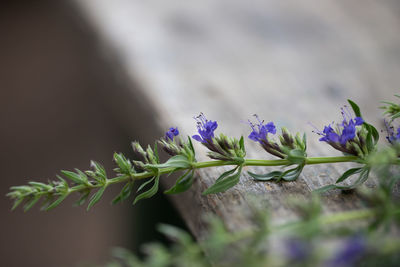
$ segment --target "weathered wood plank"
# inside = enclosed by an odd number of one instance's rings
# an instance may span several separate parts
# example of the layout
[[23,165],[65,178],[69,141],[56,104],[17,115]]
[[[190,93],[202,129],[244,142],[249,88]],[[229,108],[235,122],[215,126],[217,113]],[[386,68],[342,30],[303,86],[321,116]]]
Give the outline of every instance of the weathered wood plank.
[[[87,0],[76,2],[100,37],[102,45],[107,48],[129,77],[138,83],[155,116],[161,130],[176,124],[185,135],[195,133],[195,124],[191,117],[201,111],[214,120],[219,121],[219,131],[235,136],[248,135],[249,129],[240,121],[245,121],[255,112],[267,121],[274,120],[279,126],[286,126],[291,130],[305,131],[308,135],[309,156],[338,155],[336,151],[318,142],[317,136],[313,136],[309,121],[320,128],[333,120],[339,121],[339,108],[349,97],[359,103],[367,119],[374,124],[379,124],[379,101],[391,98],[400,83],[400,39],[398,31],[400,25],[399,6],[398,2],[364,1],[245,1],[161,1]],[[231,229],[249,225],[252,211],[249,207],[250,195],[257,195],[263,204],[271,206],[275,220],[286,219],[294,215],[287,208],[285,201],[292,194],[308,195],[310,191],[325,184],[332,183],[349,165],[341,164],[333,166],[307,166],[299,181],[288,183],[255,183],[245,173],[241,178],[240,184],[224,194],[201,197],[201,193],[224,169],[199,170],[196,184],[189,192],[172,198],[195,235],[199,236],[204,226],[201,217],[207,212],[217,213]],[[326,206],[327,210],[350,209],[358,205],[356,196],[332,192]],[[247,141],[248,156],[252,158],[270,157],[255,144]],[[196,145],[200,159],[205,159],[203,147]],[[258,171],[263,169],[251,168]]]

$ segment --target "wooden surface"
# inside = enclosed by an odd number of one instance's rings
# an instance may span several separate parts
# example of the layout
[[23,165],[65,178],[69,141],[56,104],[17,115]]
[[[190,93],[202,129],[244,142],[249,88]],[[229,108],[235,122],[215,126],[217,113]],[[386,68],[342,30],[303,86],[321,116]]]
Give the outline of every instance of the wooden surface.
[[[340,120],[339,108],[349,97],[359,104],[367,120],[380,126],[379,101],[391,99],[400,85],[400,4],[395,1],[239,1],[167,1],[99,0],[76,1],[77,5],[99,38],[99,42],[111,59],[124,74],[128,82],[139,86],[139,92],[158,123],[158,128],[153,131],[161,132],[171,126],[178,126],[183,134],[194,134],[196,129],[193,117],[201,111],[210,119],[219,121],[218,131],[234,136],[249,135],[250,129],[244,122],[255,113],[267,121],[273,121],[280,126],[286,126],[292,131],[306,132],[308,136],[309,156],[340,155],[336,151],[319,141],[308,121],[320,128],[331,122]],[[207,212],[215,213],[222,218],[230,229],[246,227],[251,223],[252,209],[250,203],[255,195],[259,197],[257,203],[264,207],[271,206],[274,220],[284,220],[294,216],[285,203],[287,198],[295,193],[306,197],[311,190],[333,182],[349,165],[343,164],[319,166],[307,166],[299,180],[289,183],[254,182],[244,173],[238,185],[225,193],[203,197],[200,193],[212,183],[225,168],[198,170],[196,183],[189,192],[172,198],[194,234],[200,238],[204,224],[201,218]],[[350,209],[359,205],[355,195],[344,195],[334,190],[326,201],[326,210]],[[249,158],[272,158],[247,138],[246,143]],[[205,149],[196,144],[199,160],[204,160]],[[261,173],[265,168],[250,168]],[[164,185],[172,182],[164,178]]]

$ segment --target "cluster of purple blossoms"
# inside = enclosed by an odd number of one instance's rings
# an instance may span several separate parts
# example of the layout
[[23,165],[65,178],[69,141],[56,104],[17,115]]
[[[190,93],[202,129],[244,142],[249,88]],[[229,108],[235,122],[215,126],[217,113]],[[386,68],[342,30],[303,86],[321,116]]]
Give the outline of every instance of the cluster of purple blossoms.
[[252,130],[252,131],[248,137],[248,138],[261,144],[262,144],[262,140],[267,141],[267,137],[268,133],[275,134],[276,134],[276,128],[273,122],[270,122],[266,124],[262,124],[265,122],[260,120],[257,114],[254,114],[254,115],[258,121],[258,124],[253,124],[250,120],[248,121]]
[[177,127],[173,128],[172,126],[165,134],[165,140],[169,141],[167,140],[173,141],[174,137],[178,135],[179,135],[179,131]]
[[257,120],[259,122],[255,124],[248,120],[248,122],[252,130],[252,131],[248,137],[250,139],[261,144],[261,145],[267,152],[280,158],[285,158],[285,154],[281,147],[275,142],[269,138],[268,139],[268,134],[276,134],[276,128],[273,122],[269,122],[265,124],[264,125],[264,121],[259,118],[257,114],[254,114],[254,116]]
[[199,113],[201,114],[194,118],[197,122],[197,126],[199,135],[193,135],[192,138],[204,144],[207,143],[211,143],[214,136],[214,131],[217,129],[218,125],[216,121],[213,121],[207,120],[203,113]]
[[349,141],[354,139],[356,135],[356,126],[362,125],[365,121],[360,117],[356,117],[353,119],[351,114],[346,106],[343,108],[341,108],[341,113],[343,117],[343,120],[341,124],[339,124],[336,131],[329,125],[324,127],[323,132],[317,132],[317,134],[324,136],[318,140],[328,142],[339,143],[342,145],[344,145]]
[[197,126],[198,134],[191,137],[200,142],[209,149],[208,156],[213,159],[222,160],[235,160],[235,158],[243,158],[245,154],[244,148],[241,147],[238,140],[226,136],[222,134],[218,136],[214,137],[214,132],[218,126],[217,122],[206,119],[203,113],[199,113],[201,114],[194,118],[197,122]]
[[361,117],[357,117],[353,118],[351,113],[346,105],[344,108],[341,108],[341,113],[343,117],[342,123],[336,125],[336,129],[332,128],[331,125],[325,126],[322,132],[318,130],[313,131],[322,137],[318,140],[321,141],[326,142],[336,149],[345,153],[354,155],[358,155],[364,150],[365,144],[365,138],[362,134],[361,131],[357,131],[356,126],[360,126],[365,122]]

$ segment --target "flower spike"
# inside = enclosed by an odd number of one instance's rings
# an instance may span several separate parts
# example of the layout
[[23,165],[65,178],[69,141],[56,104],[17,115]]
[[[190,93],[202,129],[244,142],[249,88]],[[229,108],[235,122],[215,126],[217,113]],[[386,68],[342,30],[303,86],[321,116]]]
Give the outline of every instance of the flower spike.
[[314,127],[317,131],[312,131],[322,137],[318,141],[326,142],[334,148],[346,154],[353,155],[363,158],[368,155],[371,151],[375,149],[375,144],[371,142],[372,138],[367,136],[372,134],[372,126],[365,122],[361,116],[358,106],[353,101],[349,101],[353,108],[356,114],[355,118],[346,105],[340,109],[343,119],[342,123],[337,123],[334,129],[330,124],[324,127],[323,132]]
[[192,138],[199,142],[204,143],[211,142],[213,137],[214,137],[214,131],[217,129],[218,125],[216,121],[213,121],[207,120],[203,113],[201,113],[197,116],[193,118],[197,121],[197,126],[199,135],[193,135]]

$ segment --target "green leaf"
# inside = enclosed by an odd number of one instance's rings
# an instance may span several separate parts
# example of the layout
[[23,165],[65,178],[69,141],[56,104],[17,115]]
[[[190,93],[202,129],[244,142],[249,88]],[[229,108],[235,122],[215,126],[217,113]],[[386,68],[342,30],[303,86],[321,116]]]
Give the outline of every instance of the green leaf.
[[171,157],[168,161],[162,164],[154,165],[152,165],[161,168],[165,168],[172,167],[176,168],[187,169],[191,167],[191,164],[186,156],[182,155],[178,155]]
[[112,200],[112,204],[116,204],[126,199],[131,195],[133,188],[134,182],[132,181],[130,182],[129,182],[124,186],[119,194]]
[[126,159],[122,153],[114,153],[114,159],[118,166],[121,173],[126,174],[130,174],[132,171],[132,166],[131,162],[127,159]]
[[88,178],[86,174],[80,170],[79,169],[75,169],[75,170],[78,174],[83,182],[86,184],[88,184]]
[[84,184],[85,182],[79,174],[69,171],[63,170],[62,170],[61,171],[61,172],[64,176],[68,178],[74,182],[78,184]]
[[146,185],[152,182],[155,178],[155,176],[153,177],[140,185],[136,192],[138,192],[142,190]]
[[337,183],[341,182],[345,180],[349,177],[353,175],[362,171],[362,168],[354,168],[350,169],[345,172],[337,179],[336,183]]
[[242,135],[239,141],[239,145],[241,150],[244,151],[245,151],[244,142],[244,138]]
[[69,194],[63,194],[65,195],[61,195],[58,199],[48,206],[45,210],[48,211],[54,208],[60,204],[68,195]]
[[[281,178],[286,181],[293,181],[297,179],[301,173],[304,167],[304,164],[302,164],[297,167],[286,171],[282,173],[282,174]],[[278,181],[280,180],[279,178]]]
[[344,190],[350,190],[355,188],[359,186],[365,182],[369,177],[370,168],[363,168],[359,176],[356,181],[352,184],[348,186],[346,185],[337,185],[336,188]]
[[226,191],[227,190],[236,185],[239,181],[242,168],[242,166],[240,166],[236,173],[233,174],[222,179],[217,179],[217,180],[214,185],[213,185],[204,191],[203,194],[204,195],[212,194]]
[[375,144],[377,144],[377,143],[379,139],[379,133],[377,129],[372,125],[371,124],[367,124],[368,128],[369,128],[368,131],[368,132],[372,134],[372,136],[374,139]]
[[11,209],[12,210],[14,210],[23,202],[24,198],[20,198],[15,200],[13,205]]
[[396,113],[393,115],[392,116],[392,120],[396,119],[400,117],[400,112]]
[[164,192],[166,194],[175,194],[183,192],[187,190],[192,186],[194,179],[194,170],[188,170],[188,171],[184,173],[181,177],[178,178],[174,186]]
[[147,191],[142,193],[136,197],[133,203],[133,205],[137,203],[138,201],[142,199],[146,199],[151,197],[156,194],[158,190],[160,174],[158,173],[155,177],[153,186]]
[[99,201],[105,190],[107,186],[104,186],[102,187],[92,196],[88,205],[87,210],[88,210]]
[[90,194],[90,190],[85,191],[83,192],[81,197],[80,198],[75,204],[77,206],[79,206],[83,205],[89,196]]
[[195,150],[191,139],[188,135],[188,143],[192,152],[193,152],[193,156],[195,157]]
[[102,165],[95,161],[91,161],[91,165],[93,169],[94,168],[96,175],[94,178],[98,181],[98,182],[103,183],[107,180],[107,177],[105,169]]
[[24,205],[24,212],[26,212],[34,206],[38,201],[41,197],[41,195],[37,195],[35,196]]
[[357,117],[362,117],[361,112],[359,107],[356,103],[349,99],[348,98],[348,102],[351,106],[354,112]]
[[291,149],[288,154],[287,160],[292,163],[295,164],[302,164],[305,160],[306,157],[305,152],[299,149]]
[[333,189],[337,189],[337,186],[333,184],[329,185],[327,185],[313,191],[313,192],[318,193],[322,193]]
[[52,186],[39,182],[36,182],[32,181],[28,183],[30,184],[30,185],[40,190],[47,191],[52,189]]
[[216,179],[216,183],[217,182],[220,180],[224,179],[235,172],[238,168],[239,167],[236,167],[223,173]]
[[262,181],[266,181],[270,180],[277,179],[281,176],[283,172],[279,171],[274,171],[264,174],[256,174],[248,171],[247,173],[252,177],[257,180]]
[[154,155],[157,163],[158,163],[160,162],[158,150],[158,145],[157,140],[154,144]]

